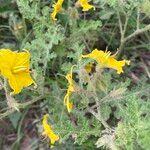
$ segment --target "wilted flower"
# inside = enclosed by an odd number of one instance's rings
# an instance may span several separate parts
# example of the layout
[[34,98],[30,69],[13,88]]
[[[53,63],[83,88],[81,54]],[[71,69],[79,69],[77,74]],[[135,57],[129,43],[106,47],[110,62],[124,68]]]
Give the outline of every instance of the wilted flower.
[[10,86],[13,90],[12,94],[16,94],[20,93],[23,88],[28,86],[32,84],[32,83],[36,84],[35,83],[32,78],[31,78],[29,69],[30,53],[26,50],[23,51],[25,52],[16,52],[12,51],[9,49],[0,49],[0,75],[1,75],[7,79],[8,79],[9,84]]
[[74,65],[73,67],[72,65],[71,69],[70,74],[69,72],[66,76],[66,80],[67,79],[69,84],[68,87],[67,92],[64,98],[64,105],[66,105],[68,112],[72,112],[71,111],[73,107],[73,103],[71,102],[70,101],[70,97],[72,94],[73,91],[74,93],[74,80],[72,78],[72,73]]
[[43,116],[42,125],[44,130],[42,134],[50,139],[50,146],[52,143],[52,145],[57,141],[59,140],[59,136],[54,133],[51,126],[48,124],[48,119],[49,115],[47,114]]
[[130,61],[126,60],[117,61],[115,58],[115,55],[111,55],[111,52],[107,51],[109,52],[105,52],[101,50],[96,49],[94,50],[90,53],[86,55],[83,55],[80,57],[85,58],[91,58],[97,61],[98,64],[102,67],[107,68],[111,68],[116,70],[118,74],[122,73],[123,71],[123,69],[122,68],[126,65],[124,64],[128,64],[129,66]]
[[95,7],[94,6],[89,4],[88,0],[78,0],[77,4],[78,2],[81,6],[82,7],[83,7],[82,11],[87,11],[93,8],[95,11]]
[[56,16],[59,11],[60,13],[60,11],[62,7],[63,1],[65,0],[58,0],[56,4],[53,5],[54,10],[53,11],[51,15],[52,20],[55,21],[57,20]]

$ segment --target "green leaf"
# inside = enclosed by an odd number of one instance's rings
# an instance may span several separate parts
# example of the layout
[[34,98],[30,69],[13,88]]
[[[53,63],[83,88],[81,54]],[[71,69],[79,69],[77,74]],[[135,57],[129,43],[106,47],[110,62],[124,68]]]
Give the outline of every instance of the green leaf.
[[17,129],[18,125],[18,123],[21,117],[21,113],[20,112],[16,112],[12,114],[11,114],[8,116],[14,128]]
[[105,20],[111,19],[109,18],[115,13],[114,10],[110,9],[105,9],[107,10],[102,10],[100,13],[100,19]]

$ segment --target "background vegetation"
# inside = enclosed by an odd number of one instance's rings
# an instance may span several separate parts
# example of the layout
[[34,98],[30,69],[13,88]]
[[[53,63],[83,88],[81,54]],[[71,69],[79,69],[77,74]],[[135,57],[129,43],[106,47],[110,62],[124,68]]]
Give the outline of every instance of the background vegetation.
[[[32,75],[38,86],[35,90],[33,87],[26,88],[18,95],[15,98],[19,104],[18,108],[19,112],[8,106],[5,98],[3,89],[1,89],[0,100],[0,149],[23,150],[49,149],[49,140],[43,140],[42,133],[42,125],[41,120],[44,114],[50,114],[49,120],[53,127],[55,132],[60,135],[60,140],[55,145],[54,149],[64,150],[71,149],[80,150],[84,149],[91,150],[95,149],[128,150],[150,150],[150,92],[149,87],[150,71],[149,73],[150,57],[150,0],[92,0],[89,2],[97,8],[84,13],[81,8],[77,8],[75,4],[76,0],[65,0],[62,11],[57,15],[58,20],[54,23],[49,16],[53,10],[52,6],[55,0],[0,0],[0,48],[8,48],[20,51],[25,48],[29,50],[31,54],[31,65]],[[115,71],[105,69],[102,76],[96,66],[93,66],[93,70],[89,74],[85,73],[83,67],[92,60],[86,60],[80,61],[81,54],[87,54],[95,48],[106,51],[104,50],[108,49],[114,54],[119,47],[118,59],[126,59],[131,61],[130,66],[126,66],[123,74],[118,75]],[[73,78],[76,84],[76,90],[71,98],[74,104],[74,108],[72,112],[68,113],[63,103],[64,96],[66,92],[67,86],[66,74],[70,71],[71,66],[76,64],[73,74]],[[84,80],[87,76],[92,78],[91,82],[92,86]]]

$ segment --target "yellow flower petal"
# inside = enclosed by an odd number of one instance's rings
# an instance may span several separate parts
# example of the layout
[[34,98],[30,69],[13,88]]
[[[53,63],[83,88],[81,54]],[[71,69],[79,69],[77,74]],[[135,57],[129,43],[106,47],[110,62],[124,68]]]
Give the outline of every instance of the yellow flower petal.
[[82,11],[87,11],[93,8],[95,11],[95,7],[94,6],[89,4],[88,0],[78,0],[78,1],[81,6],[82,7],[83,7]]
[[59,11],[60,13],[60,11],[62,7],[63,1],[65,0],[58,0],[56,4],[53,5],[54,10],[53,11],[51,15],[52,20],[55,21],[57,20],[56,16]]
[[129,64],[129,61],[128,60],[124,60],[118,61],[114,58],[113,57],[109,57],[107,64],[107,67],[110,68],[115,69],[116,70],[118,74],[123,73],[123,68],[125,65],[126,64],[130,65]]
[[0,71],[1,75],[7,79],[8,79],[9,84],[10,86],[13,90],[12,94],[16,94],[20,93],[23,88],[28,86],[35,82],[33,80],[30,75],[29,67],[30,53],[28,51],[17,53],[19,52],[14,52],[8,49],[0,49]]
[[123,66],[124,68],[125,64],[128,64],[129,66],[130,61],[126,60],[117,61],[114,57],[116,55],[111,55],[111,52],[107,51],[109,52],[103,52],[105,51],[94,49],[96,50],[94,50],[90,53],[86,55],[83,55],[80,57],[85,58],[91,58],[97,61],[98,64],[102,67],[107,68],[111,68],[116,70],[118,74],[122,73],[123,71]]
[[[67,93],[64,98],[64,103],[66,106],[69,113],[72,111],[73,107],[73,103],[71,102],[70,101],[70,97],[72,93],[70,90],[67,90]],[[68,89],[69,89],[69,88],[68,87]]]
[[66,105],[68,112],[72,112],[71,111],[73,108],[73,104],[74,103],[70,102],[70,97],[72,94],[73,91],[74,93],[74,80],[72,79],[72,75],[73,67],[75,66],[74,64],[71,68],[70,74],[69,72],[66,76],[66,80],[67,79],[69,84],[68,87],[67,92],[64,98],[64,105]]
[[51,126],[48,124],[48,119],[49,115],[47,114],[43,116],[42,124],[44,131],[43,130],[43,135],[49,138],[51,142],[50,144],[52,144],[52,145],[57,141],[59,140],[59,136],[54,133]]
[[[14,74],[12,79],[9,79],[9,83],[11,88],[14,89],[14,94],[19,93],[21,92],[21,88],[22,90],[25,86],[26,87],[30,86],[33,82],[34,84],[34,82],[29,73],[24,72],[20,72],[22,73]],[[13,86],[14,82],[15,84],[16,82],[16,88],[14,88],[15,86]]]

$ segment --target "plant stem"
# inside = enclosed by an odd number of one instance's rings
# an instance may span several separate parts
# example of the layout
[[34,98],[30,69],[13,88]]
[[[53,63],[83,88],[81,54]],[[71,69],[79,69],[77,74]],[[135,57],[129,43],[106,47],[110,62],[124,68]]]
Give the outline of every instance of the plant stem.
[[125,19],[126,17],[124,27],[123,26],[119,12],[117,11],[118,20],[120,29],[121,37],[119,49],[119,51],[118,58],[121,54],[122,52],[123,54],[123,48],[125,43],[124,38],[125,40],[125,35],[128,23],[129,17],[131,15],[131,11],[129,14],[126,14]]
[[137,31],[140,27],[139,28],[140,21],[140,10],[141,9],[137,8]]
[[150,24],[141,29],[138,29],[134,32],[124,39],[124,43],[125,42],[129,40],[138,35],[150,30]]
[[120,31],[121,37],[119,49],[120,50],[118,54],[118,58],[121,58],[123,56],[124,48],[125,43],[134,37],[147,31],[150,30],[150,24],[141,29],[139,29],[139,11],[138,9],[137,16],[137,27],[136,31],[129,35],[130,36],[125,37],[125,33],[126,31],[129,18],[129,17],[131,14],[130,12],[127,16],[126,14],[126,20],[124,25],[124,29],[123,26],[119,12],[117,12],[118,19]]
[[105,128],[108,129],[110,128],[106,121],[104,121],[99,110],[98,109],[98,113],[96,113],[93,109],[89,108],[88,110],[96,119],[100,121]]
[[13,98],[11,94],[10,96],[10,94],[7,83],[7,79],[5,77],[4,79],[3,87],[4,89],[6,98],[8,107],[10,108],[17,109],[15,110],[19,111],[18,107],[18,103],[15,101],[14,96]]
[[[28,102],[22,103],[23,104],[18,104],[18,109],[21,109],[27,107],[27,106],[32,104],[40,100],[45,98],[47,95],[42,96],[44,95],[42,95]],[[17,110],[13,108],[8,108],[8,110],[6,112],[2,113],[0,113],[0,120],[9,115],[15,112]]]

